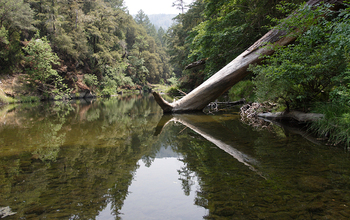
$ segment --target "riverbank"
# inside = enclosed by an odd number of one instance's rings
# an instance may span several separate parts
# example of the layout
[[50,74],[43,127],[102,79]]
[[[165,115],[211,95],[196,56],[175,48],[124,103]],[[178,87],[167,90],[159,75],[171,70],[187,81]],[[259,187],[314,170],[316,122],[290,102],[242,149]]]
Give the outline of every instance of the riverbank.
[[[0,76],[0,105],[4,105],[9,104],[18,103],[35,102],[43,100],[54,100],[75,99],[90,98],[99,97],[103,97],[103,95],[98,93],[91,90],[85,85],[81,85],[76,89],[69,95],[69,99],[67,96],[57,97],[48,97],[50,98],[45,97],[37,91],[33,91],[29,88],[29,84],[24,80],[24,74],[15,74],[11,76],[9,75],[4,75]],[[139,88],[120,88],[115,95],[131,95],[140,94],[142,91],[141,87]],[[82,89],[78,88],[83,87]]]
[[284,112],[276,111],[276,105],[272,103],[266,102],[264,103],[252,103],[244,105],[240,108],[240,114],[243,122],[255,128],[267,128],[269,124],[269,121],[280,122],[294,123],[305,128],[308,132],[324,142],[328,145],[342,147],[349,149],[350,141],[350,128],[349,121],[350,123],[349,107],[338,105],[331,103],[322,103],[321,107],[314,107],[314,111],[306,113],[307,112],[294,111]]

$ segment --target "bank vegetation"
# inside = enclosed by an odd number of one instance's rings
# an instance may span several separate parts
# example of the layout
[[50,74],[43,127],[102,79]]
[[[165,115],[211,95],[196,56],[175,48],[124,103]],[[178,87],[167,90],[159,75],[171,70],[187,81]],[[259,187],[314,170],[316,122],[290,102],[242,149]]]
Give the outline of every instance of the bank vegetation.
[[179,69],[187,69],[181,74],[182,80],[179,88],[186,92],[191,90],[218,71],[251,45],[272,27],[288,31],[288,35],[297,39],[291,44],[277,48],[274,54],[262,57],[264,62],[250,67],[250,74],[242,81],[237,84],[228,92],[232,101],[244,98],[250,102],[267,102],[274,103],[277,111],[287,112],[296,110],[306,112],[324,114],[323,118],[311,123],[310,129],[323,138],[328,138],[331,144],[349,146],[350,141],[349,118],[350,95],[349,66],[350,60],[349,21],[349,1],[333,1],[342,4],[320,4],[312,9],[299,1],[260,1],[232,0],[230,1],[195,1],[186,13],[177,17],[178,24],[169,29],[167,35],[170,42],[170,61]]

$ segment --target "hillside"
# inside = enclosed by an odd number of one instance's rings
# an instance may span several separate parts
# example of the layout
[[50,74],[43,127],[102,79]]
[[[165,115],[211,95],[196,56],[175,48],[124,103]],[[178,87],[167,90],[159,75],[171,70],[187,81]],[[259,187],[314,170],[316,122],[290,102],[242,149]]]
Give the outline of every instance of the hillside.
[[152,24],[154,24],[156,29],[157,29],[158,31],[159,27],[161,27],[165,30],[166,30],[171,26],[174,21],[172,19],[176,16],[178,16],[175,14],[153,14],[148,16]]

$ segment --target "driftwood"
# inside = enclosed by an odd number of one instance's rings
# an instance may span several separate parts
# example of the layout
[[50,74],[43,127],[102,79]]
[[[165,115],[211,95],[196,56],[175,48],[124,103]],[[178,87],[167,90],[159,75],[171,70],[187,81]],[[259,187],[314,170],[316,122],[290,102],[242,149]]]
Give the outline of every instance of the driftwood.
[[[276,46],[281,46],[289,44],[295,40],[295,37],[286,36],[287,32],[282,30],[272,29],[245,51],[198,87],[182,98],[172,103],[169,103],[162,98],[158,93],[154,92],[153,94],[157,102],[162,108],[164,113],[178,112],[201,111],[211,102],[217,98],[246,76],[248,74],[247,69],[249,65],[258,63],[262,60],[261,55],[269,55],[273,53]],[[324,1],[318,0],[309,0],[306,4],[310,6],[314,6],[322,2],[333,4],[344,2],[341,0],[328,0]],[[274,45],[271,47],[262,47],[269,43]]]

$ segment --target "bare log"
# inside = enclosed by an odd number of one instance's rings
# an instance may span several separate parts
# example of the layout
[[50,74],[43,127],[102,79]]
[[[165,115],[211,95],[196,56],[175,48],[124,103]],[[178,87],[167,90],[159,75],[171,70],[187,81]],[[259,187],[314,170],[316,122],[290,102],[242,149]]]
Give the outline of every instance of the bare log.
[[[217,98],[246,76],[248,74],[247,69],[249,65],[258,63],[262,60],[261,55],[269,55],[273,53],[276,46],[283,46],[289,44],[295,40],[295,37],[286,36],[287,32],[276,28],[271,30],[245,51],[207,80],[184,97],[172,103],[169,103],[162,98],[159,94],[154,92],[153,94],[157,102],[162,108],[164,113],[177,112],[202,111],[208,104]],[[314,6],[322,2],[333,4],[344,2],[341,0],[330,0],[326,1],[318,0],[309,0],[306,4],[310,6]],[[271,47],[262,47],[269,43],[274,45]]]

